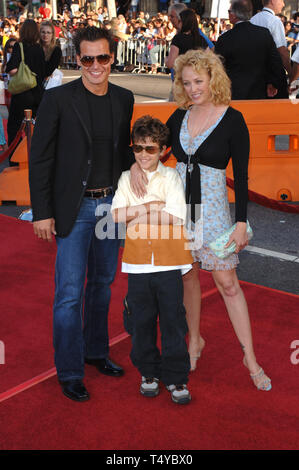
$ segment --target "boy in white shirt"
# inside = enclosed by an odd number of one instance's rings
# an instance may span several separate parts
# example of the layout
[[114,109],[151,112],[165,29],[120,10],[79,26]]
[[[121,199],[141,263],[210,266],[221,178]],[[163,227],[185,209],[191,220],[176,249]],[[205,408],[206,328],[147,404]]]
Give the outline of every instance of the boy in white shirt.
[[[191,396],[186,386],[190,368],[190,361],[185,338],[187,327],[183,297],[182,272],[186,272],[191,268],[192,258],[184,232],[184,226],[186,215],[186,206],[183,185],[179,175],[175,169],[166,167],[159,161],[166,148],[168,137],[168,128],[161,121],[150,116],[143,116],[135,122],[132,132],[133,151],[137,162],[148,177],[147,194],[143,197],[137,197],[130,187],[130,171],[123,172],[118,183],[118,187],[112,202],[111,210],[115,222],[126,222],[127,232],[123,256],[122,271],[128,273],[128,294],[126,298],[130,325],[129,331],[132,336],[131,360],[142,376],[140,391],[146,397],[158,396],[160,379],[171,393],[172,400],[176,403],[185,404],[191,400]],[[157,346],[157,323],[158,315],[161,334],[161,353]]]

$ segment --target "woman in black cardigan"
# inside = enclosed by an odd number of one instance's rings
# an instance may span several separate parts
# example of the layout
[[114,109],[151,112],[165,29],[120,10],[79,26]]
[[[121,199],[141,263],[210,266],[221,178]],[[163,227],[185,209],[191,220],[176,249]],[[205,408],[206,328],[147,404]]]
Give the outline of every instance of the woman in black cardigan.
[[20,31],[20,39],[14,46],[11,57],[6,67],[6,72],[12,76],[16,74],[21,60],[21,54],[19,42],[22,42],[23,46],[25,63],[28,65],[32,72],[36,73],[37,84],[36,87],[16,95],[12,95],[9,112],[9,116],[7,125],[8,141],[8,146],[13,141],[21,125],[24,115],[24,109],[32,109],[32,116],[35,117],[39,105],[42,98],[43,86],[43,81],[46,75],[46,68],[44,52],[39,42],[39,30],[35,20],[27,19],[23,24]]
[[[184,276],[184,299],[189,329],[189,351],[192,369],[196,369],[196,363],[205,344],[199,330],[200,296],[200,288],[198,274],[198,263],[204,269],[211,271],[216,285],[223,298],[231,321],[244,353],[243,362],[248,369],[255,386],[260,390],[271,390],[271,381],[257,363],[254,352],[247,303],[240,287],[235,268],[239,261],[237,253],[249,243],[246,226],[247,216],[249,142],[248,129],[241,113],[229,106],[231,98],[230,83],[219,57],[209,50],[189,51],[177,59],[175,67],[174,97],[179,107],[166,122],[170,130],[172,152],[177,160],[177,170],[181,176],[186,188],[186,200],[190,208],[190,219],[187,227],[190,237],[193,241],[191,246],[194,262],[192,270]],[[235,186],[235,218],[236,226],[229,239],[227,247],[235,243],[236,251],[223,259],[217,258],[208,245],[232,227],[227,194],[225,169],[232,158]]]
[[172,40],[171,45],[168,56],[166,59],[166,66],[171,69],[174,65],[176,58],[180,55],[185,53],[189,50],[193,50],[201,48],[207,48],[208,44],[199,32],[199,28],[196,13],[192,10],[188,8],[180,12],[179,16],[181,23],[181,29],[177,33]]
[[48,78],[51,76],[55,69],[57,69],[60,64],[61,59],[62,55],[62,52],[60,47],[56,45],[56,40],[54,24],[50,21],[43,21],[40,26],[40,43],[43,48],[45,56],[46,64],[46,77]]

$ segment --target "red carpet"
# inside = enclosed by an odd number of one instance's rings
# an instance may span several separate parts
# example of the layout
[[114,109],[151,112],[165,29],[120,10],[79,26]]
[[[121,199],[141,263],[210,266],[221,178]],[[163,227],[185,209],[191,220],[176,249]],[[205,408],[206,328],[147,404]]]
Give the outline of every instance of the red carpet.
[[50,449],[161,450],[228,449],[239,450],[278,449],[287,450],[298,449],[299,435],[298,364],[291,363],[291,343],[299,338],[299,297],[246,283],[242,283],[250,311],[257,357],[272,379],[272,392],[258,392],[253,385],[247,371],[242,364],[241,349],[233,332],[222,301],[218,293],[208,293],[215,287],[209,274],[201,272],[202,289],[206,296],[203,301],[202,330],[206,346],[197,371],[190,375],[191,404],[181,407],[171,402],[169,394],[162,384],[160,395],[154,399],[146,399],[139,394],[139,377],[129,360],[130,340],[124,333],[122,322],[122,300],[126,290],[126,276],[119,272],[113,287],[110,320],[111,357],[125,367],[126,375],[118,379],[100,376],[93,367],[87,366],[85,382],[92,399],[85,403],[75,403],[62,396],[53,367],[52,322],[53,279],[55,246],[38,240],[33,236],[31,224],[0,215],[1,271],[0,340],[5,344],[5,364],[0,364],[0,414],[1,432],[0,449]]

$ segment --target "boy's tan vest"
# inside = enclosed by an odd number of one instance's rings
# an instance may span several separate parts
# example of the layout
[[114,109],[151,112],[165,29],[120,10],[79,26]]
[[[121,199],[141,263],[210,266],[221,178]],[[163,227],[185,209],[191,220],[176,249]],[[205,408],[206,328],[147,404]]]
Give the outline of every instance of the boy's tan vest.
[[185,236],[185,230],[183,225],[154,225],[138,224],[133,226],[128,227],[122,261],[129,264],[152,264],[152,253],[154,256],[154,264],[157,266],[177,266],[194,263],[188,244],[188,240]]

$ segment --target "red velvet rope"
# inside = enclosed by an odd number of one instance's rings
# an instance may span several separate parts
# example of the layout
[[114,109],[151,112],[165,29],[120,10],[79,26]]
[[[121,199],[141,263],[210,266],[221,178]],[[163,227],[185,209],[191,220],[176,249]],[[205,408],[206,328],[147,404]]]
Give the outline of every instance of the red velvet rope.
[[[299,214],[299,205],[293,205],[282,202],[280,202],[262,195],[251,190],[248,190],[248,196],[249,200],[265,207],[284,212],[294,213]],[[231,178],[226,178],[226,182],[227,186],[234,190],[234,182]],[[162,163],[165,163],[171,155],[171,149],[161,159]]]
[[23,122],[13,141],[10,145],[8,149],[0,155],[0,163],[1,163],[10,155],[17,145],[21,137],[25,127],[25,122]]

